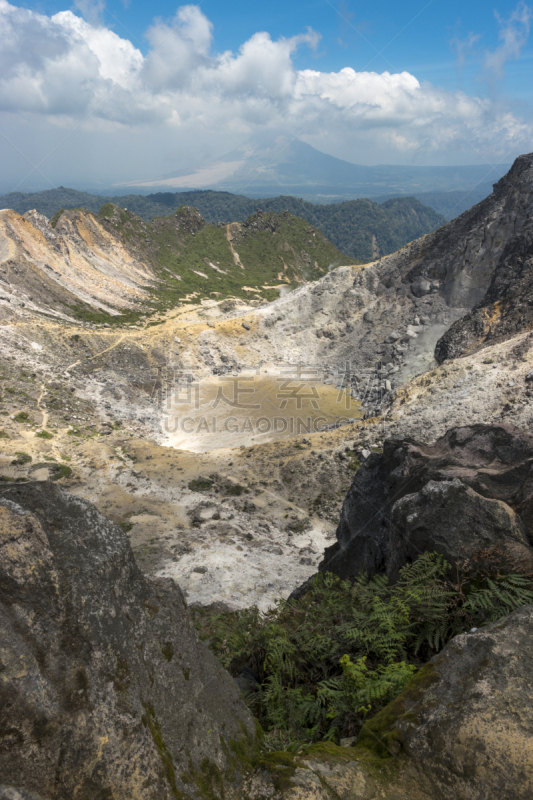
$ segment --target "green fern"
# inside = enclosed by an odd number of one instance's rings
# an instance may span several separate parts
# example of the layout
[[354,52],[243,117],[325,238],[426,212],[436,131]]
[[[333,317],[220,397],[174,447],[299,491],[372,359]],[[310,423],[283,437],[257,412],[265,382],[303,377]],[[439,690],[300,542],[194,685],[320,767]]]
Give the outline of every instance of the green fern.
[[357,733],[366,718],[375,713],[398,694],[420,666],[441,649],[452,636],[495,620],[523,605],[533,602],[533,584],[527,576],[469,573],[460,574],[455,585],[449,580],[450,566],[439,554],[426,553],[401,570],[398,582],[390,585],[385,576],[360,576],[353,583],[329,574],[315,576],[307,593],[297,601],[281,601],[265,615],[254,608],[214,616],[199,608],[193,612],[198,629],[224,665],[236,676],[245,664],[257,673],[261,682],[261,688],[245,698],[262,724],[268,743],[332,740]]

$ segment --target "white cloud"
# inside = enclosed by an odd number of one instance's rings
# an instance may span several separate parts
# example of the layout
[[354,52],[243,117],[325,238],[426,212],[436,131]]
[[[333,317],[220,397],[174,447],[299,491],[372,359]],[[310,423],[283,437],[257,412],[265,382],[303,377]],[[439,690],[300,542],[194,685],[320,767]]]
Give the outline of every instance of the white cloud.
[[[295,69],[293,59],[299,47],[317,48],[320,36],[310,29],[296,37],[273,40],[267,32],[257,32],[235,52],[215,52],[212,24],[197,5],[181,6],[172,21],[155,20],[146,33],[151,48],[146,57],[128,41],[89,17],[99,3],[89,5],[85,20],[68,10],[49,17],[0,1],[0,111],[9,135],[31,150],[32,130],[35,142],[31,159],[41,150],[41,142],[59,142],[83,121],[75,136],[86,151],[93,147],[92,158],[73,159],[66,145],[60,146],[46,165],[62,183],[96,177],[110,183],[116,179],[150,177],[198,165],[235,147],[247,136],[270,130],[300,136],[321,149],[356,162],[375,161],[394,163],[418,155],[419,163],[473,161],[479,151],[486,158],[510,158],[529,129],[525,122],[488,100],[420,83],[411,73],[359,72],[349,67],[334,73]],[[501,30],[502,45],[486,59],[494,71],[502,70],[506,59],[517,57],[529,30],[530,10],[522,2]]]
[[461,39],[460,37],[456,36],[450,42],[450,47],[456,54],[458,71],[463,69],[468,58],[472,56],[476,51],[476,46],[482,37],[482,34],[477,34],[471,31],[467,36]]
[[87,21],[93,25],[98,26],[102,25],[102,19],[105,8],[105,4],[104,0],[74,0],[74,6],[82,15]]
[[506,61],[518,59],[523,48],[528,40],[533,10],[521,0],[506,22],[495,10],[495,15],[500,25],[499,37],[501,44],[493,51],[486,51],[485,64],[488,71],[492,73],[497,79],[502,78]]
[[190,79],[200,67],[208,65],[210,61],[209,54],[212,41],[212,25],[196,5],[180,7],[170,25],[157,19],[148,30],[146,35],[152,49],[144,64],[139,78],[141,83],[155,91],[178,90],[189,84]]

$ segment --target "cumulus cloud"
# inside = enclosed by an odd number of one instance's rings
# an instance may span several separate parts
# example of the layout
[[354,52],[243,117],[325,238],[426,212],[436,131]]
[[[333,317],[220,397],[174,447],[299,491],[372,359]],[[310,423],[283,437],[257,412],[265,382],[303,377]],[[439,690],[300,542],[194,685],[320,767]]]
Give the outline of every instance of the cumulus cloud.
[[[295,69],[294,56],[298,48],[316,48],[321,36],[311,29],[293,37],[273,40],[267,32],[257,32],[236,51],[216,52],[211,22],[197,5],[182,5],[170,21],[156,19],[146,32],[150,48],[146,55],[90,15],[98,9],[98,1],[87,0],[84,19],[67,10],[49,17],[0,1],[0,109],[11,135],[23,142],[46,141],[60,140],[75,129],[84,147],[100,148],[90,167],[100,169],[109,182],[120,177],[143,178],[194,165],[230,150],[248,137],[267,130],[300,136],[313,145],[351,161],[377,160],[395,163],[416,152],[428,163],[448,153],[451,161],[468,151],[471,160],[481,148],[485,157],[505,156],[528,131],[527,125],[508,111],[496,108],[490,101],[420,83],[410,72],[393,73],[357,72],[349,66],[333,73]],[[529,10],[522,2],[507,22],[502,24],[501,46],[487,58],[492,70],[502,69],[506,59],[517,57],[529,27]],[[64,157],[65,181],[84,166]],[[57,165],[63,148],[56,148]]]

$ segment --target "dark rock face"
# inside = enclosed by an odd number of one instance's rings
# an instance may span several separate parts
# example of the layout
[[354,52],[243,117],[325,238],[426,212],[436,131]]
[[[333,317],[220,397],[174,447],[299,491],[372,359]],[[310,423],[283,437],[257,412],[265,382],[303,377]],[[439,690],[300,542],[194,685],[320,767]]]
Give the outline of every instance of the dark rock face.
[[498,566],[508,572],[525,568],[533,573],[533,551],[526,536],[520,519],[507,504],[499,500],[489,499],[480,495],[457,478],[449,481],[428,481],[420,492],[405,495],[392,506],[387,574],[393,581],[399,577],[399,570],[407,563],[412,563],[421,553],[432,550],[438,551],[451,563],[475,562],[479,565],[483,558],[482,553],[498,548]]
[[381,756],[407,754],[419,775],[432,786],[431,796],[440,800],[529,800],[533,795],[533,692],[531,680],[531,665],[533,658],[533,606],[525,606],[506,617],[473,633],[458,635],[419,672],[398,698],[366,724],[359,737],[358,744],[379,750]]
[[436,345],[435,356],[439,362],[466,354],[506,339],[533,328],[533,219],[528,219],[523,228],[507,242],[500,258],[485,296],[475,307],[462,318],[453,324]]
[[489,568],[496,558],[499,568],[506,571],[533,573],[533,435],[509,426],[476,425],[451,430],[433,445],[420,445],[410,439],[385,441],[383,455],[372,454],[358,472],[345,500],[337,533],[337,543],[327,549],[319,568],[321,572],[330,571],[349,579],[360,573],[387,573],[392,580],[396,579],[399,569],[425,551],[438,551],[451,563],[468,561],[480,568]]
[[449,306],[471,307],[482,299],[508,240],[522,228],[529,218],[531,206],[531,189],[533,182],[533,154],[525,154],[516,159],[508,173],[495,184],[493,193],[484,200],[435,232],[417,241],[421,253],[418,259],[411,258],[410,270],[403,279],[410,281],[412,293],[418,297],[427,294],[436,285]]
[[209,651],[197,640],[180,589],[170,581],[149,582],[138,569],[124,532],[87,502],[45,482],[0,487],[0,778],[4,783],[61,800],[171,800],[179,798],[219,797],[225,790],[228,798],[239,779],[240,765],[232,754],[231,741],[241,739],[240,748],[253,738],[253,721],[233,680]]

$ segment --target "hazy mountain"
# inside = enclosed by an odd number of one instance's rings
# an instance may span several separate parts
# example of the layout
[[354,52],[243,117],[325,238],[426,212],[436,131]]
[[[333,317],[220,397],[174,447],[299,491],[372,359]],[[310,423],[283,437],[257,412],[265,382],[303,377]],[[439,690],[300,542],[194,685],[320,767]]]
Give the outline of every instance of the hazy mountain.
[[302,141],[279,137],[273,142],[247,142],[217,160],[189,173],[183,171],[122,185],[140,190],[151,188],[181,189],[188,188],[214,189],[249,194],[259,197],[281,194],[293,195],[320,202],[373,195],[406,196],[423,192],[446,191],[469,191],[480,183],[494,182],[506,173],[510,165],[487,165],[436,167],[393,165],[364,166],[352,163],[321,152]]

